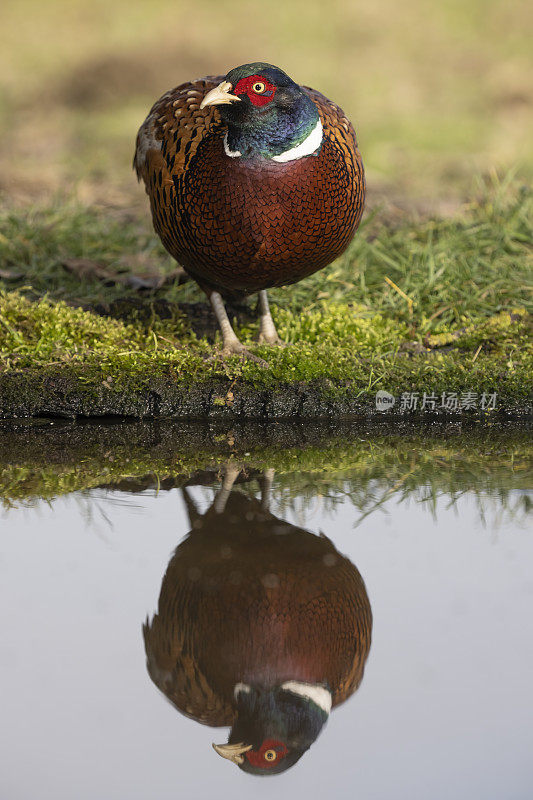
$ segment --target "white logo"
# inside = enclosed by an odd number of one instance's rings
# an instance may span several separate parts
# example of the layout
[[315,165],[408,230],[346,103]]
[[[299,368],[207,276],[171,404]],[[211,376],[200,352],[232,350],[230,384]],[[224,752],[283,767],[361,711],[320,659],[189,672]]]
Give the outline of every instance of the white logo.
[[376,409],[379,411],[386,411],[390,409],[394,406],[395,402],[395,397],[389,393],[383,390],[379,390],[376,394]]

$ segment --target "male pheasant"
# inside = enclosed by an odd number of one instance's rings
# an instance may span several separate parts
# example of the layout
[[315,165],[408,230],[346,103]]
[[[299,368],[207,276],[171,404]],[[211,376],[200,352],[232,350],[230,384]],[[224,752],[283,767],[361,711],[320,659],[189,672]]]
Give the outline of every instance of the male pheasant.
[[296,282],[329,264],[344,251],[356,231],[363,211],[365,191],[364,171],[354,129],[342,110],[318,91],[297,85],[283,70],[269,64],[258,62],[236,67],[225,76],[209,77],[182,84],[166,93],[155,103],[138,133],[134,164],[139,179],[143,178],[150,200],[154,227],[168,251],[208,295],[223,336],[223,352],[248,354],[231,327],[222,298],[238,298],[259,293],[260,341],[270,344],[280,343],[270,312],[266,289]]
[[268,510],[268,482],[261,502],[231,489],[239,471],[228,468],[223,488],[206,514],[200,514],[184,489],[192,530],[175,551],[162,582],[157,614],[144,627],[148,671],[153,681],[179,711],[208,726],[232,726],[228,744],[213,745],[218,754],[237,764],[243,771],[258,775],[276,775],[294,765],[316,740],[332,709],[347,700],[361,684],[371,641],[372,613],[364,582],[356,567],[323,535],[318,536],[277,517]]

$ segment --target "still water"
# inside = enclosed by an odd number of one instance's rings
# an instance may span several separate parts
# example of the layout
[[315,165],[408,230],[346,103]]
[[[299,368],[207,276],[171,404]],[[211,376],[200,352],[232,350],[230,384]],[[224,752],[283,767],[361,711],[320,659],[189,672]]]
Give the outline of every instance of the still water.
[[[101,428],[96,438],[109,443],[104,457],[113,465],[109,479],[87,479],[93,450],[60,445],[52,478],[44,451],[52,440],[20,439],[4,476],[4,511],[0,513],[0,645],[2,734],[0,792],[1,800],[96,800],[202,798],[298,797],[516,800],[532,797],[533,639],[533,537],[530,523],[526,439],[488,434],[448,441],[350,435],[339,444],[263,448],[235,449],[232,436],[184,464],[179,436],[162,475],[161,453],[145,446],[142,465]],[[145,470],[152,451],[159,471]]]

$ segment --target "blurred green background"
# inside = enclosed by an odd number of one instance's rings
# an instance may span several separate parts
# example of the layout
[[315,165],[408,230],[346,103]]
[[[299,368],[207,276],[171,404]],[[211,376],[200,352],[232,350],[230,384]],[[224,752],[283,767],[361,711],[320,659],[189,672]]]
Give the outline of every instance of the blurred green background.
[[284,68],[297,82],[315,86],[341,105],[355,124],[367,169],[371,204],[377,200],[399,205],[426,204],[441,211],[469,193],[473,175],[511,169],[527,179],[533,171],[533,78],[531,70],[531,4],[526,0],[340,0],[321,2],[273,0],[269,3],[161,0],[3,0],[0,33],[0,190],[9,202],[32,202],[60,191],[86,201],[146,209],[144,194],[130,170],[135,134],[153,101],[167,89],[187,79],[222,72],[247,61],[265,60]]

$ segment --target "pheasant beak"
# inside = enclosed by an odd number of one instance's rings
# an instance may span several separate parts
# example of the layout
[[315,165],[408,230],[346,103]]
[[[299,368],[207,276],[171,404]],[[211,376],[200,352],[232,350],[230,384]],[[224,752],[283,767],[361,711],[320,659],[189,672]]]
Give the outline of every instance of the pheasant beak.
[[240,97],[231,94],[232,84],[226,81],[223,81],[216,87],[207,93],[200,104],[200,109],[213,105],[228,104],[232,103],[234,101],[240,101]]
[[244,761],[244,753],[252,749],[253,745],[247,745],[243,743],[218,745],[213,743],[213,747],[218,754],[224,758],[231,760],[234,764],[242,764]]

